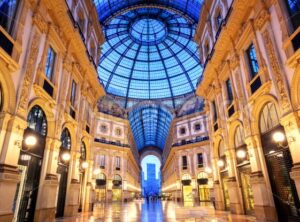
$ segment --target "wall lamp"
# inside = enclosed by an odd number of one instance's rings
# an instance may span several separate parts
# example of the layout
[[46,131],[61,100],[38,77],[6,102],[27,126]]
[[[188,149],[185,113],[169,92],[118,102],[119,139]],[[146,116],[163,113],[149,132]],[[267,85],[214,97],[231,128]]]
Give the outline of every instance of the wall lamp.
[[[277,143],[278,146],[282,148],[288,148],[289,145],[288,144],[284,145],[285,140],[286,142],[286,137],[284,133],[280,131],[277,131],[273,133],[272,137],[274,142]],[[295,142],[295,138],[291,136],[287,138],[287,141],[290,142]]]

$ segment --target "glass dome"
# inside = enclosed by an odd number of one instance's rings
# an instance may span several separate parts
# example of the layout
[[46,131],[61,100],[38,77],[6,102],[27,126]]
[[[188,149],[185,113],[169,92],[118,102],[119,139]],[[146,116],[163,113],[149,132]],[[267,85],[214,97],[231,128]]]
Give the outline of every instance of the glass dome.
[[197,50],[197,45],[193,40],[195,29],[195,24],[190,22],[186,17],[168,9],[162,8],[146,7],[148,8],[139,8],[121,13],[113,18],[104,26],[104,30],[106,41],[102,47],[102,54],[98,69],[98,74],[104,85],[108,94],[119,97],[125,98],[125,108],[127,108],[127,103],[131,100],[172,100],[174,108],[175,99],[194,92],[198,78],[202,75],[202,69]]

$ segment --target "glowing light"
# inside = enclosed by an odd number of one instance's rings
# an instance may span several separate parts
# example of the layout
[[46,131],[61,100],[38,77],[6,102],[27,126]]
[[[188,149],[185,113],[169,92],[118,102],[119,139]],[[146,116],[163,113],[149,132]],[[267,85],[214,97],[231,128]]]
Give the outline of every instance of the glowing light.
[[101,170],[99,169],[95,169],[93,172],[94,175],[97,175],[101,173]]
[[241,159],[244,159],[245,158],[247,154],[245,150],[238,150],[236,153],[237,157]]
[[209,174],[212,173],[212,169],[209,167],[205,167],[205,172]]
[[37,138],[35,136],[31,135],[30,135],[26,137],[25,140],[25,144],[30,147],[35,146],[37,142]]
[[83,169],[87,169],[89,165],[88,162],[85,161],[81,163],[82,170]]
[[220,159],[219,159],[217,163],[218,166],[220,167],[224,167],[225,165],[225,164],[224,160]]
[[65,162],[70,160],[71,158],[71,156],[69,152],[64,152],[64,154],[63,152],[61,156],[63,161],[65,161]]
[[285,136],[284,133],[283,133],[279,131],[277,133],[276,131],[273,135],[273,140],[277,143],[281,143],[285,140]]

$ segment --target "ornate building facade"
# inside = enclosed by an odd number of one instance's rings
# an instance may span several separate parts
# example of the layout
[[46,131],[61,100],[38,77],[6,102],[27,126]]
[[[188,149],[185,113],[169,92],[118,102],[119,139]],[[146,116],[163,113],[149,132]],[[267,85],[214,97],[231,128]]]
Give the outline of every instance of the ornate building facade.
[[195,38],[199,45],[199,50],[204,66],[203,77],[199,83],[197,93],[205,99],[207,107],[208,124],[213,171],[215,196],[217,209],[228,210],[234,213],[255,215],[257,219],[272,221],[293,221],[298,218],[300,186],[299,177],[299,145],[300,141],[299,126],[299,60],[300,32],[299,1],[224,1],[206,1],[201,12],[201,20],[198,25]]

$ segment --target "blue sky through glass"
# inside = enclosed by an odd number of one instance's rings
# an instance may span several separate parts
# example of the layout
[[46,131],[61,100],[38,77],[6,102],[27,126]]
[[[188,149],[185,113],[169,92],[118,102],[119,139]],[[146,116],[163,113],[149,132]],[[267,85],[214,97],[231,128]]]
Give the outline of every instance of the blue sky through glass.
[[152,155],[149,155],[144,158],[143,159],[141,163],[142,169],[143,173],[144,171],[145,181],[147,178],[147,164],[150,163],[155,164],[156,166],[156,179],[160,178],[159,177],[159,173],[161,165],[160,161],[156,156]]

